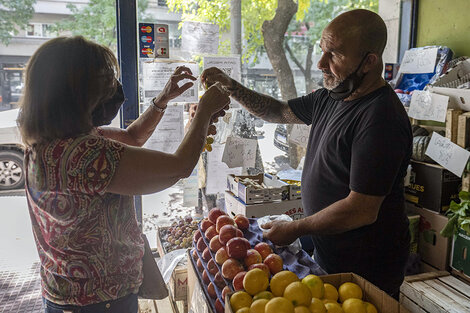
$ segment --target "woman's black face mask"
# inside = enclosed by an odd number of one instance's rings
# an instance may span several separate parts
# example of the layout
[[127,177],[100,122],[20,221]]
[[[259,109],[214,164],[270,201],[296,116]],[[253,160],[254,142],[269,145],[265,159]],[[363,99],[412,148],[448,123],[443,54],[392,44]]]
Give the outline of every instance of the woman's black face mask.
[[92,120],[93,126],[97,127],[104,125],[109,125],[116,116],[119,110],[125,99],[125,96],[123,90],[122,85],[118,80],[117,85],[118,83],[116,91],[112,97],[108,100],[100,104],[96,107],[92,113]]

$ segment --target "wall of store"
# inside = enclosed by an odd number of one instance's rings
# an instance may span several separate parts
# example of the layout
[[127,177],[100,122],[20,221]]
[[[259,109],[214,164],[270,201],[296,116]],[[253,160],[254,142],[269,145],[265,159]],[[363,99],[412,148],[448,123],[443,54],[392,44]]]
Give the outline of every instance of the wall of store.
[[454,56],[470,56],[470,25],[467,12],[470,11],[470,0],[419,0],[418,17],[417,42],[417,46],[436,45],[446,45],[454,51]]

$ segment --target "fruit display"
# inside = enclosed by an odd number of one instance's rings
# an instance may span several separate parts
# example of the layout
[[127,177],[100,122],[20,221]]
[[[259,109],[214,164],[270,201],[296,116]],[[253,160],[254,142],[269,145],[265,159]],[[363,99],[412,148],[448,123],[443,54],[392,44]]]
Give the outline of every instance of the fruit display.
[[177,249],[185,249],[191,247],[193,238],[198,230],[198,222],[189,216],[178,220],[173,222],[170,227],[163,227],[159,228],[159,236],[163,246],[164,251],[167,253]]
[[[226,293],[242,291],[247,294],[250,299],[258,295],[255,300],[267,300],[272,294],[266,291],[269,285],[269,278],[284,270],[290,270],[303,277],[315,272],[319,267],[306,252],[301,251],[294,255],[286,248],[279,248],[273,249],[271,243],[264,241],[263,236],[256,219],[249,219],[241,215],[231,217],[221,210],[215,208],[209,212],[208,217],[200,222],[199,231],[194,234],[193,241],[194,248],[191,252],[191,261],[203,286],[204,293],[214,312],[221,313],[224,309]],[[256,306],[260,308],[263,301],[257,301]],[[248,296],[241,294],[240,298],[246,300]]]

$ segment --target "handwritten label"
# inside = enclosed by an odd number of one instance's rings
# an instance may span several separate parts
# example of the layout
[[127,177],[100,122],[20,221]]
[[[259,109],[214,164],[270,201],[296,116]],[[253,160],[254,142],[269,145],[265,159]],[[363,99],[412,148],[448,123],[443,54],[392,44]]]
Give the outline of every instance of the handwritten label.
[[188,51],[192,53],[203,54],[218,54],[219,36],[219,26],[215,24],[195,22],[184,22],[182,28],[182,50]]
[[429,92],[430,91],[419,91],[415,90],[412,96],[409,110],[408,115],[413,118],[421,120],[430,120],[442,122],[445,122],[447,109],[448,108],[449,98],[448,96],[441,95]]
[[405,51],[400,67],[399,72],[402,73],[411,73],[415,74],[424,73],[433,73],[436,62],[437,55],[438,51],[437,47],[433,48],[419,49],[413,49]]
[[470,152],[466,150],[455,144],[448,139],[434,132],[425,153],[427,155],[439,164],[451,172],[460,177],[461,177],[470,155]]
[[309,136],[311,127],[306,125],[295,124],[292,129],[289,139],[290,141],[302,146],[302,147],[306,148],[308,143]]
[[242,167],[229,168],[222,160],[224,149],[224,145],[220,144],[213,144],[211,152],[207,154],[207,171],[206,194],[212,194],[223,193],[227,188],[227,175],[230,174],[241,175],[242,171]]
[[157,126],[154,132],[144,145],[144,147],[150,149],[168,153],[174,153],[181,143],[184,136],[183,123],[183,105],[169,105],[159,124]]
[[256,152],[258,144],[256,139],[249,139],[229,136],[226,143],[225,148],[223,153],[222,162],[226,163],[229,168],[240,167],[255,167]]

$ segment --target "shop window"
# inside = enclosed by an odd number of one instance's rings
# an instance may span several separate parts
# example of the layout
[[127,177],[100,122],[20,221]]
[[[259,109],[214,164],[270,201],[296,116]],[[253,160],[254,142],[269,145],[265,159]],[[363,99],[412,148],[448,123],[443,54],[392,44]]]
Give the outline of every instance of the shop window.
[[26,36],[29,37],[35,37],[50,38],[54,37],[53,33],[52,32],[52,26],[54,25],[47,23],[29,23],[27,26],[26,32]]

